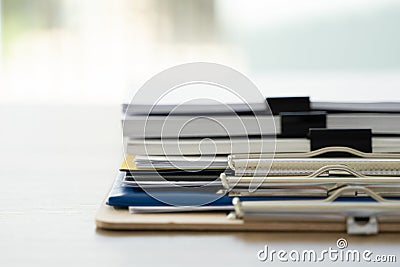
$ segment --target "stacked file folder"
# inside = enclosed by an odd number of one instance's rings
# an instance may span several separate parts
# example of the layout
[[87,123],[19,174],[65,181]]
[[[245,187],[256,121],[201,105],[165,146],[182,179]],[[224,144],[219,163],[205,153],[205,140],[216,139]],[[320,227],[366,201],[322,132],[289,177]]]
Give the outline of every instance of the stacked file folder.
[[252,230],[335,230],[358,234],[372,234],[381,231],[395,231],[400,224],[400,103],[345,103],[311,102],[308,97],[268,98],[264,103],[228,104],[228,110],[221,105],[185,105],[177,108],[169,105],[154,106],[151,113],[145,113],[150,107],[123,105],[123,130],[126,154],[118,175],[97,220],[99,227],[118,229],[167,229]]

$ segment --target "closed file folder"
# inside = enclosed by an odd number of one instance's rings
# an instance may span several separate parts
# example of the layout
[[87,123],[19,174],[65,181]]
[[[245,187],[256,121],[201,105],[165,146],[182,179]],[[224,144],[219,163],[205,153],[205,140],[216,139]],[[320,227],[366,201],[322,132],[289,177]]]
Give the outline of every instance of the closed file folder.
[[[155,207],[156,206],[172,206],[168,203],[173,203],[177,206],[188,207],[193,206],[193,209],[201,203],[206,203],[205,206],[226,206],[233,207],[232,202],[232,197],[227,194],[218,194],[218,190],[212,188],[208,189],[194,190],[185,190],[177,188],[173,190],[152,190],[148,192],[142,190],[124,186],[122,182],[126,173],[120,172],[117,177],[107,199],[107,205],[116,207],[145,206]],[[303,197],[263,197],[261,198],[257,197],[247,196],[242,199],[250,201],[251,200],[274,200],[297,199],[303,199]]]
[[[117,209],[103,203],[96,216],[96,223],[98,228],[113,230],[142,230],[209,231],[296,231],[319,232],[346,232],[350,234],[376,234],[382,232],[398,232],[400,228],[400,200],[387,200],[375,195],[366,189],[360,188],[346,188],[327,198],[306,199],[293,201],[287,198],[283,199],[270,199],[247,201],[243,199],[234,198],[231,204],[218,206],[213,210],[193,211],[192,207],[172,207],[165,206],[151,207],[158,213],[143,211],[141,207],[133,206],[129,209],[133,214],[124,209]],[[353,189],[364,192],[368,197],[358,198],[356,202],[351,198],[344,198],[340,196],[350,193]]]

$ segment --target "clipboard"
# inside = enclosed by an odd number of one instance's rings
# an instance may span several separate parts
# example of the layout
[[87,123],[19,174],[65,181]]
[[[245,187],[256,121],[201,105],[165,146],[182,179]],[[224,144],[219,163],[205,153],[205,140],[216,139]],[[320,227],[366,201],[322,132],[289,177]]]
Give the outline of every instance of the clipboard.
[[[198,213],[194,212],[178,213],[146,214],[130,214],[127,209],[117,209],[106,205],[104,201],[98,211],[96,217],[96,226],[101,229],[110,230],[154,231],[205,231],[228,232],[258,232],[262,231],[269,232],[278,232],[282,231],[295,232],[347,232],[347,220],[338,218],[322,221],[302,219],[301,221],[296,221],[284,218],[267,221],[250,221],[242,219],[230,219],[226,212],[212,212]],[[400,232],[400,222],[388,222],[380,222],[377,226],[378,232]],[[362,224],[365,222],[357,222],[356,220],[355,224]]]
[[[168,230],[177,231],[274,231],[312,232],[346,232],[350,234],[376,234],[382,232],[400,232],[400,200],[387,200],[377,195],[372,191],[363,187],[348,186],[340,189],[334,194],[323,200],[292,201],[288,200],[278,201],[241,201],[237,198],[233,198],[234,212],[189,212],[167,213],[140,213],[132,214],[126,209],[119,209],[106,205],[106,201],[103,202],[96,216],[96,227],[107,230],[164,231]],[[334,202],[338,197],[351,190],[362,191],[371,197],[376,202]]]
[[[276,200],[266,201],[260,200],[250,201],[234,199],[233,204],[234,212],[223,211],[203,212],[192,212],[185,210],[185,212],[153,213],[130,213],[127,208],[123,209],[110,206],[103,202],[96,216],[96,224],[98,228],[114,230],[159,231],[165,230],[184,231],[281,231],[346,232],[350,234],[375,234],[381,232],[400,232],[400,203],[399,199],[394,204],[386,202],[381,196],[376,194],[364,185],[389,185],[398,184],[398,177],[368,177],[344,165],[334,165],[321,168],[311,175],[302,177],[280,177],[271,177],[266,180],[267,185],[291,181],[303,184],[314,182],[323,184],[329,182],[336,184],[340,181],[344,185],[349,186],[337,190],[325,200],[321,199],[305,203],[301,214],[293,212],[293,204],[288,200]],[[327,202],[335,200],[339,195],[344,196],[350,190],[354,190],[358,193],[364,193],[378,203],[367,203],[347,201],[347,203],[329,204]],[[378,154],[361,152],[350,148],[336,147],[332,147],[304,154],[303,158],[308,158],[312,155],[317,155],[324,151],[337,151],[350,152],[362,158],[382,158]],[[332,169],[343,171],[353,175],[353,177],[326,177],[321,175]],[[349,216],[348,210],[368,210],[368,209],[378,212],[369,216]],[[226,189],[231,187],[226,179],[222,179],[223,184],[227,183]],[[387,159],[395,159],[398,155],[387,155]],[[392,214],[379,214],[380,211],[388,211],[387,207]],[[323,214],[328,209],[335,209],[333,213]],[[249,154],[243,157],[248,160]],[[278,208],[282,212],[276,212]],[[303,216],[305,212],[307,216]]]
[[[337,190],[335,193],[323,200],[287,201],[252,201],[254,202],[245,201],[241,202],[238,198],[234,198],[233,203],[235,207],[235,211],[228,216],[238,219],[242,219],[246,221],[266,222],[282,218],[305,221],[315,219],[315,220],[328,221],[341,218],[345,220],[346,224],[346,229],[348,234],[376,234],[380,232],[380,225],[384,225],[387,223],[400,223],[400,201],[383,198],[370,189],[360,186],[347,186]],[[347,192],[355,192],[353,191],[363,192],[375,201],[371,202],[365,202],[363,203],[352,201],[337,202],[338,199]]]
[[[131,230],[142,231],[146,230],[159,231],[165,230],[184,231],[281,231],[346,232],[350,234],[375,234],[381,232],[400,232],[400,200],[387,200],[382,197],[367,187],[346,182],[347,186],[340,187],[325,199],[305,200],[250,200],[233,198],[231,209],[235,211],[192,212],[182,209],[183,212],[153,213],[130,213],[127,208],[117,208],[110,206],[103,202],[96,216],[96,224],[98,228],[113,230]],[[353,192],[362,193],[376,202],[353,201],[346,199],[337,203],[333,202],[340,197],[344,197]],[[375,178],[359,176],[345,179],[351,179],[355,181],[366,179],[373,179],[379,184],[392,184],[394,178],[386,178],[380,181]],[[312,177],[306,177],[304,182],[310,179],[321,179],[317,176],[326,169],[322,169]],[[325,176],[321,182],[325,182]]]

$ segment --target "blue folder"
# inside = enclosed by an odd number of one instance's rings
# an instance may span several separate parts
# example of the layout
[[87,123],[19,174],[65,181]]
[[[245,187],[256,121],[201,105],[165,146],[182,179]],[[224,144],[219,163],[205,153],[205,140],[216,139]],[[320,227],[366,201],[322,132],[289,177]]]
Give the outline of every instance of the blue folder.
[[[170,190],[151,190],[149,195],[147,192],[140,189],[121,186],[125,173],[120,171],[109,194],[107,201],[107,205],[118,207],[141,206],[170,206],[174,205],[179,206],[197,206],[201,205],[206,206],[210,205],[217,206],[227,206],[232,205],[232,198],[227,195],[221,195],[209,190],[196,190],[187,188]],[[300,200],[304,200],[305,197],[247,197],[240,197],[241,200]],[[322,199],[319,197],[309,197],[315,199]]]

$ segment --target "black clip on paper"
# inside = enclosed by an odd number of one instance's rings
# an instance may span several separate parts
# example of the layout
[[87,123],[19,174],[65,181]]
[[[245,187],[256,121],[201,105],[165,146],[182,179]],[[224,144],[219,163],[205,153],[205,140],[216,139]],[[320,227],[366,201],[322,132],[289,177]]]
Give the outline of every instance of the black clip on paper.
[[[355,149],[362,152],[368,153],[372,153],[372,133],[371,129],[325,129],[311,128],[309,131],[310,147],[312,151],[327,147],[338,146],[347,147]],[[343,153],[330,153],[329,156],[334,157],[349,156],[347,155],[343,155]]]
[[281,127],[281,132],[280,137],[301,138],[305,138],[308,136],[310,128],[326,128],[327,124],[327,113],[322,111],[311,111],[307,112],[284,112],[280,113]]
[[310,98],[308,97],[273,97],[271,98],[267,98],[266,101],[272,113],[272,115],[278,115],[282,112],[305,112],[310,111]]

